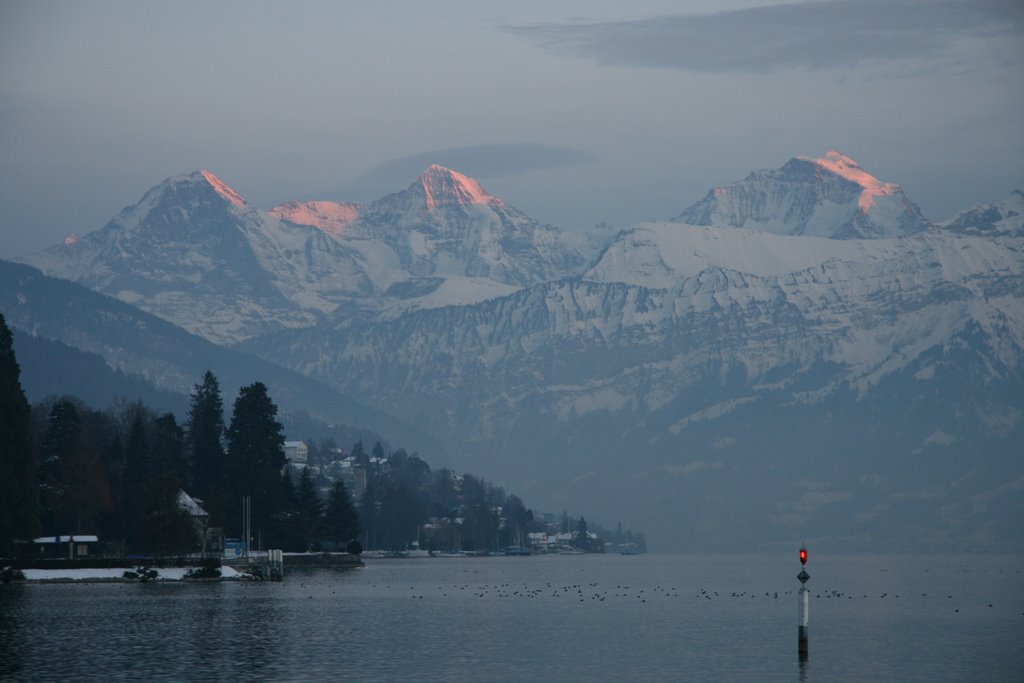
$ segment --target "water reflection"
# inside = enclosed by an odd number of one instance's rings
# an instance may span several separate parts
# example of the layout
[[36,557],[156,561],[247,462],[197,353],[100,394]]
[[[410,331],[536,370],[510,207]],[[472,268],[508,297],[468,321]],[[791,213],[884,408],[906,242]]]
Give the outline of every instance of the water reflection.
[[228,601],[219,601],[225,613],[224,629],[221,635],[222,646],[220,656],[243,670],[248,670],[260,678],[274,675],[281,665],[282,642],[286,637],[288,629],[302,630],[299,626],[302,620],[285,620],[284,615],[286,603],[295,598],[286,595],[280,584],[266,583],[236,585],[239,589]]
[[6,677],[21,671],[24,665],[23,660],[23,653],[26,648],[26,632],[18,627],[25,601],[26,586],[14,585],[0,586],[0,677]]
[[220,651],[221,642],[229,635],[223,615],[225,603],[229,602],[224,595],[224,585],[219,583],[209,583],[198,587],[204,594],[195,607],[190,639],[197,672],[202,678],[213,678],[224,673],[223,656]]

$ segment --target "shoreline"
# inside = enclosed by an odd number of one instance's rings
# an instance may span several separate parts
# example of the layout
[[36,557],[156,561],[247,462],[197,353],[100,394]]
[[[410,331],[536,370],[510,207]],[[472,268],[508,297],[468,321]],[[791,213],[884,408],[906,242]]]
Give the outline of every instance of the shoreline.
[[226,565],[220,568],[221,577],[190,577],[186,576],[189,571],[202,569],[198,567],[156,568],[157,576],[145,579],[124,577],[124,573],[132,570],[123,568],[83,569],[26,569],[20,570],[25,579],[12,579],[9,584],[59,584],[92,583],[141,583],[182,582],[210,582],[247,580],[248,576]]

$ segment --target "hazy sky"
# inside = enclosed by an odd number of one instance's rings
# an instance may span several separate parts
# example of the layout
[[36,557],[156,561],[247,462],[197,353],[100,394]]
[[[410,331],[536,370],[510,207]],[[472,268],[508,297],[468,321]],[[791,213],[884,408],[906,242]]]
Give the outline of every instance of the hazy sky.
[[112,215],[168,176],[201,168],[212,170],[262,209],[289,199],[370,200],[406,186],[432,161],[478,177],[490,191],[544,222],[578,230],[604,220],[616,225],[672,217],[717,185],[741,178],[753,169],[778,167],[791,157],[840,149],[882,180],[899,182],[930,218],[940,220],[975,202],[1001,200],[1024,182],[1024,3],[1014,0],[841,0],[785,4],[766,2],[390,2],[4,2],[0,13],[0,258],[15,256],[102,226]]

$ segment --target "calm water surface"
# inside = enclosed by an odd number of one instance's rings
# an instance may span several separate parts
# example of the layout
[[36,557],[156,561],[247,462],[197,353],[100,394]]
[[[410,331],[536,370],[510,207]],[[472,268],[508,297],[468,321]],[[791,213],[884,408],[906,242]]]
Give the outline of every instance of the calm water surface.
[[359,680],[462,681],[689,680],[728,681],[911,681],[1024,680],[1024,556],[812,556],[807,569],[811,575],[810,661],[802,667],[797,660],[797,597],[799,563],[788,555],[541,556],[516,558],[370,560],[362,570],[291,572],[283,583],[0,585],[0,678],[7,680]]

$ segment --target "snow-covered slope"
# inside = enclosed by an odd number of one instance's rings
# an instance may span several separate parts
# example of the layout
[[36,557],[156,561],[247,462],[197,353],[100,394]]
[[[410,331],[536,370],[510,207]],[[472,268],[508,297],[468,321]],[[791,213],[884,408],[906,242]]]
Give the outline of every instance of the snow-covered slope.
[[484,278],[511,286],[526,286],[565,275],[580,265],[580,258],[562,242],[557,228],[541,224],[487,192],[478,181],[450,169],[433,164],[405,190],[385,197],[368,205],[346,229],[346,235],[382,240],[397,253],[403,268],[414,277],[457,277]]
[[[166,181],[97,232],[30,258],[50,272],[87,283],[217,340],[246,340],[245,349],[313,377],[427,430],[477,470],[531,496],[541,508],[604,506],[665,533],[691,533],[692,546],[704,546],[725,532],[732,538],[789,538],[793,530],[847,534],[856,539],[966,536],[983,543],[994,519],[982,515],[975,530],[942,516],[986,499],[1019,511],[1020,493],[998,487],[1024,477],[1024,255],[1019,192],[998,206],[978,207],[934,229],[894,184],[879,182],[838,152],[819,159],[798,159],[712,193],[675,222],[642,224],[617,233],[584,270],[554,230],[522,215],[464,175],[435,165],[405,190],[350,211],[325,203],[279,207],[272,216],[255,210],[223,183],[202,172]],[[914,523],[895,533],[887,523],[912,518]],[[887,514],[927,500],[909,516]]]
[[[974,478],[968,489],[1013,473],[1011,454],[1024,443],[1024,239],[957,236],[939,231],[893,239],[847,240],[784,236],[753,230],[667,224],[648,224],[621,233],[581,278],[548,282],[474,305],[409,312],[371,326],[342,330],[324,326],[254,341],[248,349],[339,387],[430,431],[451,449],[546,504],[609,505],[655,528],[666,516],[693,524],[657,526],[665,534],[691,534],[695,544],[713,543],[717,534],[766,536],[819,519],[816,506],[792,502],[815,497],[793,482],[814,482],[814,491],[839,491],[857,506],[822,533],[857,533],[859,519],[880,519],[872,531],[886,537],[885,516],[871,513],[876,505],[892,507],[912,483],[929,480],[949,491],[973,466],[976,452],[1002,474]],[[926,475],[911,460],[930,453]],[[848,490],[851,481],[886,482]],[[704,529],[693,516],[719,520]],[[715,478],[716,497],[701,485]],[[945,493],[936,499],[952,505],[955,498]],[[962,532],[943,527],[940,537]],[[754,481],[778,486],[750,488]]]
[[215,342],[229,344],[283,329],[309,326],[329,315],[348,321],[390,317],[408,309],[467,304],[510,293],[521,286],[553,278],[581,264],[574,252],[561,244],[557,229],[542,225],[486,193],[476,180],[434,165],[408,189],[366,206],[328,202],[285,203],[267,212],[257,210],[223,181],[206,170],[174,177],[149,190],[139,202],[125,209],[101,229],[20,259],[52,275],[70,279],[133,304]]
[[273,208],[268,213],[272,216],[295,224],[316,227],[332,235],[341,235],[347,226],[359,216],[360,205],[355,203],[342,203],[327,201],[318,201],[296,202],[285,202]]
[[70,279],[133,304],[215,342],[230,343],[279,329],[311,325],[342,301],[373,290],[358,254],[317,229],[284,222],[252,207],[235,191],[207,170],[170,178],[146,192],[140,201],[122,211],[100,230],[20,259],[52,275]]
[[[703,381],[722,373],[740,378],[747,391],[762,385],[785,386],[822,361],[838,369],[816,389],[826,393],[841,385],[866,391],[887,375],[910,367],[921,354],[975,325],[994,341],[984,352],[995,365],[1020,373],[1024,346],[1024,243],[1015,237],[998,240],[928,234],[903,239],[842,241],[778,236],[756,231],[653,224],[623,233],[579,281],[553,282],[458,310],[422,311],[341,337],[325,327],[288,335],[262,351],[302,371],[334,382],[437,428],[448,439],[470,424],[494,426],[520,417],[520,402],[568,417],[594,411],[655,411]],[[573,383],[557,379],[563,371],[578,378]],[[514,402],[506,388],[519,386]],[[393,384],[386,380],[393,373],[403,381]],[[489,412],[499,395],[500,410]]]
[[752,172],[746,179],[712,189],[705,198],[676,217],[675,221],[694,225],[739,227],[762,230],[784,235],[809,235],[838,239],[896,237],[917,233],[930,227],[917,206],[908,200],[899,185],[880,181],[849,158],[831,149],[822,158],[795,157],[778,169]]
[[1008,198],[996,204],[980,204],[959,213],[948,221],[939,225],[941,228],[962,234],[995,236],[996,235],[1009,235],[1024,236],[1024,192],[1015,189]]

